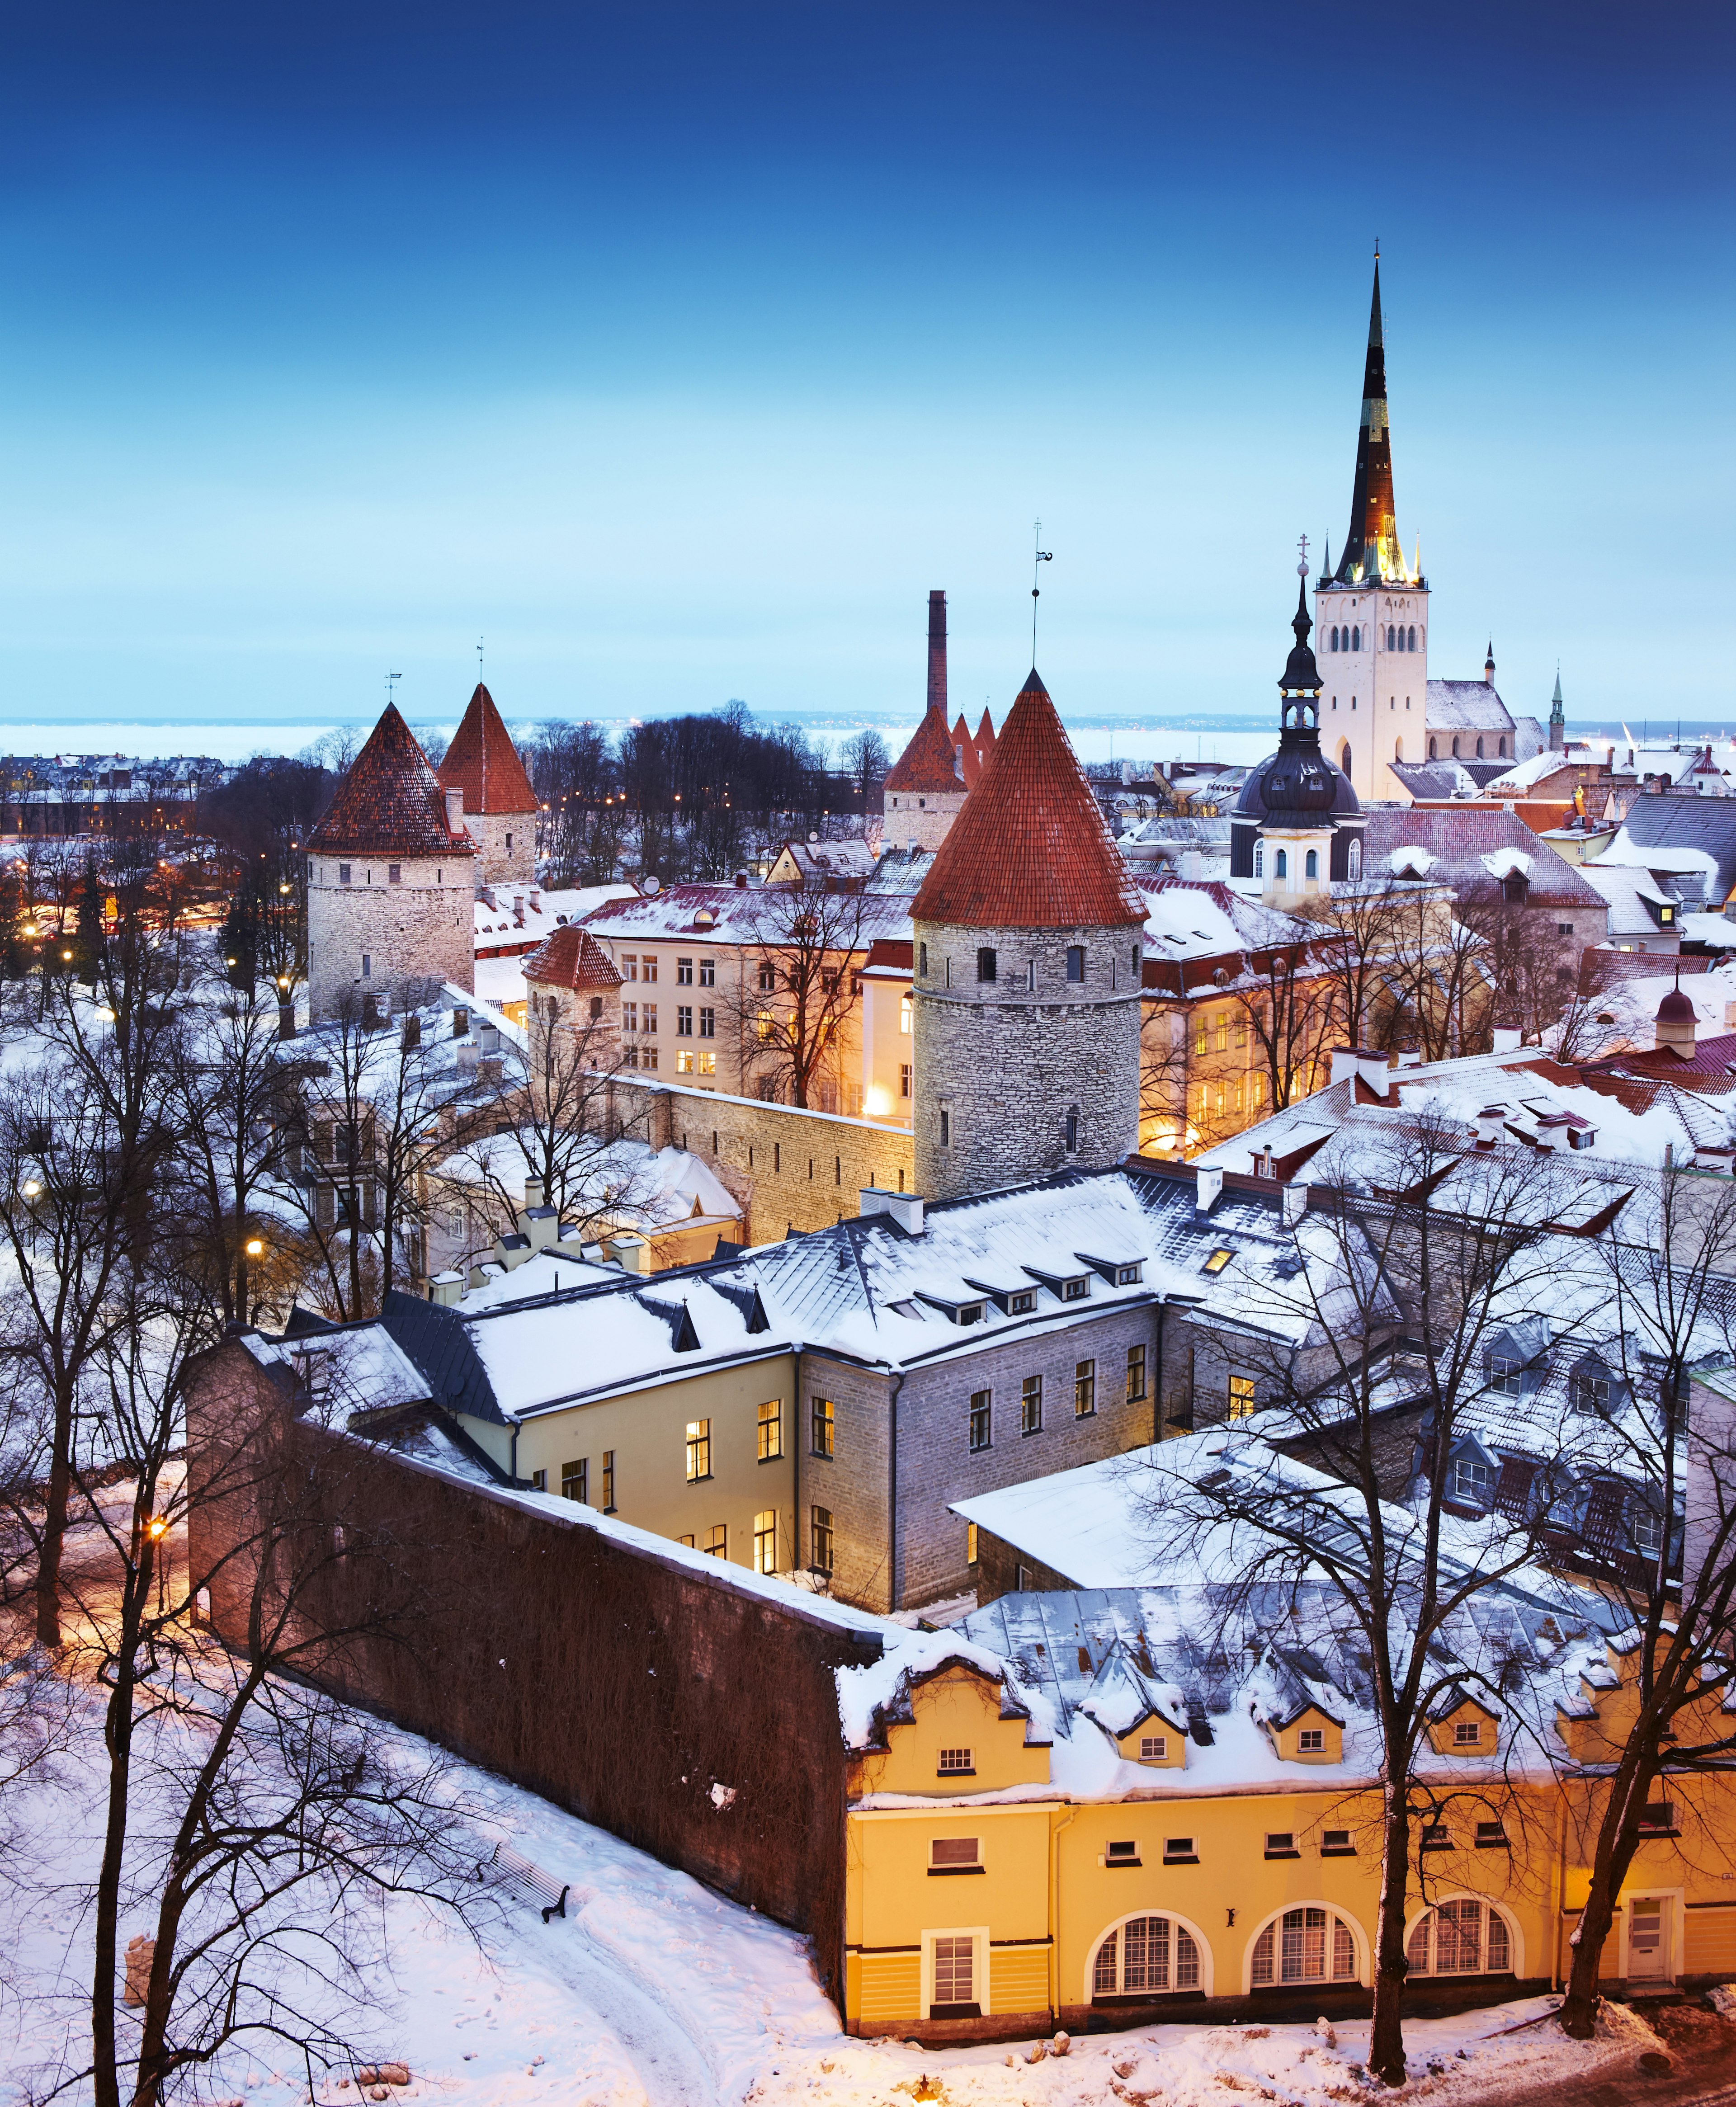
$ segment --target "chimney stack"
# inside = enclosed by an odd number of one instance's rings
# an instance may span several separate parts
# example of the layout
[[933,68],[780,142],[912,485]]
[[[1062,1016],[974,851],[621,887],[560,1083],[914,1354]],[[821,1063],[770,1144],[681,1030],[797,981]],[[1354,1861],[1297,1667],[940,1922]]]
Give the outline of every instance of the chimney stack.
[[461,787],[446,788],[444,792],[447,824],[448,833],[456,837],[464,831],[464,793]]
[[929,712],[938,712],[944,720],[947,706],[946,593],[942,591],[931,591],[929,600],[929,619],[927,706]]

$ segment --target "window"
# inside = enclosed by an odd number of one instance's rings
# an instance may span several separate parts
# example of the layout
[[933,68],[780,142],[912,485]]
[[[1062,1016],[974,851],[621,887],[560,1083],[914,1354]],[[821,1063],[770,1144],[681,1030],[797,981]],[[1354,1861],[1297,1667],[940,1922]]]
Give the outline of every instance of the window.
[[1075,1374],[1075,1418],[1093,1415],[1095,1409],[1095,1359],[1087,1359],[1077,1362]]
[[1141,1401],[1146,1397],[1146,1349],[1144,1343],[1129,1346],[1127,1357],[1126,1399],[1129,1403]]
[[974,1939],[970,1934],[937,1936],[933,1942],[932,2016],[976,2016],[978,2009],[974,1988]]
[[[1347,850],[1347,873],[1349,879],[1353,882],[1360,880],[1362,874],[1362,843],[1359,838],[1350,841]],[[1396,759],[1402,759],[1402,744],[1401,741],[1395,756]]]
[[1196,1863],[1199,1860],[1194,1848],[1194,1840],[1191,1835],[1165,1838],[1163,1857],[1166,1863]]
[[659,1050],[655,1044],[641,1044],[633,1052],[636,1054],[636,1066],[644,1070],[655,1071],[659,1067]]
[[1475,1826],[1475,1844],[1477,1849],[1505,1849],[1508,1844],[1503,1822],[1499,1819],[1477,1822]]
[[1209,1274],[1217,1275],[1230,1262],[1233,1254],[1229,1249],[1221,1247],[1213,1251],[1204,1262],[1201,1269]]
[[1510,1936],[1506,1921],[1495,1907],[1472,1897],[1443,1903],[1423,1914],[1414,1928],[1406,1945],[1409,1969],[1411,1974],[1468,1974],[1508,1972],[1512,1966]]
[[388,885],[396,885],[402,883],[402,869],[400,864],[392,863],[388,865]]
[[1043,1378],[1040,1373],[1023,1378],[1021,1400],[1021,1435],[1032,1435],[1041,1431],[1043,1411]]
[[1032,1314],[1035,1306],[1035,1291],[1021,1291],[1009,1296],[1009,1314]]
[[587,1502],[588,1458],[583,1458],[564,1463],[561,1467],[561,1489],[563,1497],[583,1504]]
[[906,1062],[900,1065],[900,1094],[902,1098],[909,1099],[911,1094],[912,1078],[912,1064]]
[[761,1403],[758,1408],[757,1427],[757,1461],[762,1462],[780,1458],[782,1453],[781,1436],[781,1399],[773,1399]]
[[1262,841],[1256,843],[1253,862],[1253,875],[1257,878],[1264,878],[1264,844]]
[[1607,1414],[1610,1399],[1610,1381],[1607,1376],[1581,1369],[1572,1371],[1569,1383],[1570,1401],[1578,1411]]
[[816,1505],[811,1511],[811,1560],[815,1570],[829,1575],[834,1570],[834,1532],[831,1511]]
[[1674,1804],[1667,1801],[1648,1802],[1639,1817],[1637,1826],[1641,1834],[1673,1834],[1676,1827]]
[[678,1036],[690,1037],[693,1034],[693,1009],[690,1005],[677,1005],[677,1033]]
[[1196,1055],[1204,1055],[1210,1051],[1210,1021],[1202,1014],[1198,1022],[1195,1044]]
[[1323,1754],[1325,1750],[1324,1729],[1320,1728],[1304,1728],[1298,1731],[1298,1743],[1299,1754]]
[[753,1570],[762,1575],[771,1575],[776,1572],[776,1510],[764,1510],[755,1513],[753,1529]]
[[641,955],[642,977],[647,982],[655,983],[659,977],[659,961],[656,955],[646,954]]
[[699,965],[699,986],[708,987],[715,986],[715,959],[711,958],[700,959]]
[[1662,1531],[1660,1516],[1650,1508],[1635,1503],[1630,1517],[1630,1530],[1635,1549],[1647,1557],[1656,1555],[1662,1546]]
[[347,863],[340,863],[338,867],[339,878],[338,882],[340,886],[348,887],[352,883],[352,866]]
[[705,1418],[686,1422],[686,1479],[690,1482],[710,1477],[710,1419]]
[[1156,1763],[1167,1761],[1167,1736],[1161,1735],[1142,1735],[1140,1745],[1140,1761]]
[[654,1033],[657,1029],[657,1009],[655,1004],[647,1001],[643,1007],[643,1030],[648,1033]]
[[1493,1474],[1488,1464],[1471,1457],[1462,1457],[1455,1460],[1453,1467],[1452,1492],[1454,1498],[1468,1504],[1486,1506],[1489,1503],[1493,1488]]
[[699,1013],[699,1036],[703,1039],[712,1039],[716,1037],[716,1009],[710,1008],[701,1008]]
[[615,1481],[614,1451],[603,1451],[601,1477],[602,1507],[605,1512],[613,1512],[615,1508]]
[[722,1558],[727,1557],[727,1527],[726,1524],[717,1524],[708,1529],[704,1548],[705,1554]]
[[692,958],[678,957],[677,960],[677,982],[678,985],[689,986],[693,985],[694,975]]
[[547,1488],[547,1472],[546,1468],[533,1470],[531,1474],[531,1481],[532,1488],[538,1491],[546,1491]]
[[1077,1105],[1070,1106],[1064,1118],[1064,1148],[1068,1153],[1076,1152],[1078,1147],[1079,1129],[1079,1111]]
[[770,1039],[773,1027],[773,1018],[768,1010],[762,1009],[758,1012],[755,1027],[757,1038],[762,1043]]
[[1109,1934],[1097,1949],[1092,1968],[1093,1998],[1199,1990],[1202,1985],[1199,1949],[1189,1930],[1164,1916],[1147,1916],[1134,1918]]
[[937,1768],[938,1774],[974,1774],[974,1754],[971,1747],[942,1747],[938,1753]]
[[1320,1848],[1321,1856],[1356,1855],[1349,1829],[1328,1829],[1323,1831]]
[[1478,1748],[1482,1743],[1482,1723],[1477,1720],[1459,1720],[1454,1723],[1453,1744],[1455,1748]]
[[623,1028],[628,1033],[636,1033],[638,1027],[638,1010],[636,1002],[627,1001],[623,1004]]
[[[1305,877],[1311,879],[1317,878],[1319,874],[1318,851],[1311,848],[1306,852],[1305,865]],[[1347,748],[1345,757],[1348,758]]]
[[993,947],[979,947],[977,955],[977,977],[979,982],[990,983],[996,982],[997,976],[997,952]]
[[928,949],[926,942],[919,944],[918,972],[920,976],[925,978],[929,973],[929,964]]
[[628,982],[636,982],[639,977],[637,955],[623,955],[620,962],[623,979]]
[[831,1458],[834,1455],[835,1421],[834,1403],[830,1400],[815,1396],[811,1399],[811,1450],[815,1456]]
[[1068,946],[1066,952],[1066,978],[1068,982],[1082,984],[1086,978],[1085,963],[1086,954],[1084,946]]
[[1227,1418],[1236,1420],[1249,1416],[1257,1409],[1256,1386],[1255,1379],[1250,1376],[1231,1374],[1228,1379]]
[[1265,1856],[1268,1858],[1288,1858],[1300,1856],[1296,1849],[1293,1832],[1266,1832],[1265,1838]]
[[1490,1358],[1490,1387],[1496,1392],[1518,1397],[1522,1392],[1522,1378],[1519,1360],[1510,1354],[1493,1352]]
[[1423,1852],[1444,1851],[1450,1849],[1450,1842],[1447,1825],[1444,1822],[1427,1822],[1423,1825],[1419,1847]]
[[1288,856],[1286,850],[1281,847],[1276,851],[1275,863],[1275,876],[1280,879],[1285,879],[1288,875]]
[[939,1145],[942,1148],[950,1147],[950,1112],[947,1107],[940,1107],[938,1116],[939,1135]]
[[1062,1299],[1066,1301],[1086,1299],[1089,1293],[1089,1280],[1085,1275],[1064,1280],[1062,1289]]
[[362,963],[361,978],[368,979],[371,977],[371,955],[362,954]]
[[1323,1907],[1306,1907],[1290,1910],[1262,1930],[1254,1945],[1251,1974],[1254,1988],[1303,1982],[1356,1980],[1356,1952],[1354,1935],[1346,1921]]
[[992,1391],[982,1390],[971,1395],[969,1417],[969,1443],[971,1452],[983,1451],[991,1446],[992,1425]]

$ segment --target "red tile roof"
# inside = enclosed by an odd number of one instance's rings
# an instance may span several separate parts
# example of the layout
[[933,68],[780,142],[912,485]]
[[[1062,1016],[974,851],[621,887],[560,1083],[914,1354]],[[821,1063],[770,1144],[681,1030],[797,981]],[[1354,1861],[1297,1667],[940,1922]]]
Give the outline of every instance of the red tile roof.
[[965,788],[960,774],[952,738],[940,711],[928,710],[914,735],[884,780],[884,788],[897,792],[958,792]]
[[462,788],[466,813],[482,815],[535,812],[538,802],[525,768],[488,689],[479,682],[437,774],[443,788]]
[[1147,908],[1117,848],[1045,688],[1034,668],[1002,727],[980,777],[940,847],[911,907],[913,919],[991,928],[1032,928],[1136,926],[1144,923]]
[[474,845],[463,830],[455,836],[447,828],[445,797],[430,763],[394,704],[389,705],[338,789],[332,805],[308,838],[307,847],[313,851],[412,855],[474,854]]
[[524,960],[522,969],[524,979],[546,985],[582,990],[613,988],[622,985],[622,977],[596,938],[578,924],[567,924],[556,928]]

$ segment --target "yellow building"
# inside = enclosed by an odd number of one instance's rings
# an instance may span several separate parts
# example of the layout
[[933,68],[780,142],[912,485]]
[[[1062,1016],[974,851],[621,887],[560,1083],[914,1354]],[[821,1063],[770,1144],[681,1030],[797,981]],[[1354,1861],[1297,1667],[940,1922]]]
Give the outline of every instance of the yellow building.
[[[920,1636],[876,1665],[839,1674],[849,1763],[845,2017],[851,2030],[943,2039],[1126,2026],[1204,2014],[1295,2019],[1366,2008],[1379,1887],[1379,1811],[1373,1722],[1355,1696],[1350,1640],[1333,1635],[1324,1593],[1298,1629],[1262,1636],[1197,1587],[1004,1597],[954,1633]],[[1542,1991],[1560,1983],[1585,1887],[1607,1731],[1618,1727],[1635,1661],[1598,1633],[1513,1597],[1502,1611],[1532,1633],[1541,1666],[1527,1689],[1509,1700],[1463,1684],[1446,1691],[1431,1718],[1407,1916],[1411,2009],[1441,2010]],[[1633,1983],[1722,1979],[1736,1962],[1736,1876],[1729,1869],[1725,1781],[1700,1778],[1653,1806],[1605,1960],[1605,1975]]]

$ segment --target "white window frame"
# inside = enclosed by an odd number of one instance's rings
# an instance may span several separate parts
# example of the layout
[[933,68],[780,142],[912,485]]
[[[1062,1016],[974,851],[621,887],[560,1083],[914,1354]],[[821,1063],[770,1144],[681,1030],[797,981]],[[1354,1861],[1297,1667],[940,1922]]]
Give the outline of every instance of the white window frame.
[[922,2019],[928,2019],[933,2004],[935,1942],[941,1939],[969,1938],[973,1942],[973,1989],[978,1993],[971,1999],[987,2016],[990,2001],[988,1993],[989,1926],[944,1927],[924,1930],[920,1934],[920,2010]]
[[[1253,1995],[1252,1971],[1255,1949],[1262,1934],[1293,1909],[1320,1908],[1342,1920],[1351,1930],[1356,1958],[1355,1984],[1369,1987],[1369,1939],[1364,1926],[1351,1910],[1344,1904],[1320,1897],[1304,1896],[1287,1900],[1252,1927],[1244,1948],[1241,1966],[1241,1993]],[[1319,1981],[1289,1984],[1283,1983],[1280,1969],[1279,1979],[1262,1988],[1272,1991],[1306,1991],[1344,1986],[1342,1980],[1329,1975]]]
[[1200,1963],[1200,1983],[1198,1992],[1155,1993],[1161,1996],[1196,1995],[1208,1998],[1214,1994],[1214,1954],[1210,1939],[1195,1921],[1167,1906],[1148,1902],[1145,1906],[1130,1911],[1103,1926],[1088,1944],[1082,1974],[1081,2003],[1088,2008],[1093,2003],[1093,1984],[1097,1954],[1104,1939],[1135,1919],[1154,1916],[1166,1916],[1173,1925],[1188,1932],[1195,1944]]
[[[1414,1909],[1406,1919],[1403,1943],[1406,1952],[1416,1926],[1430,1911],[1447,1902],[1472,1900],[1496,1911],[1505,1921],[1509,1943],[1509,1972],[1519,1981],[1526,1979],[1524,1933],[1520,1920],[1511,1907],[1488,1894],[1464,1889],[1437,1893],[1423,1905]],[[1417,1975],[1417,1983],[1445,1983],[1468,1979],[1450,1974]],[[1625,1974],[1626,1921],[1624,1914],[1621,1925],[1623,1939],[1621,1958]]]

